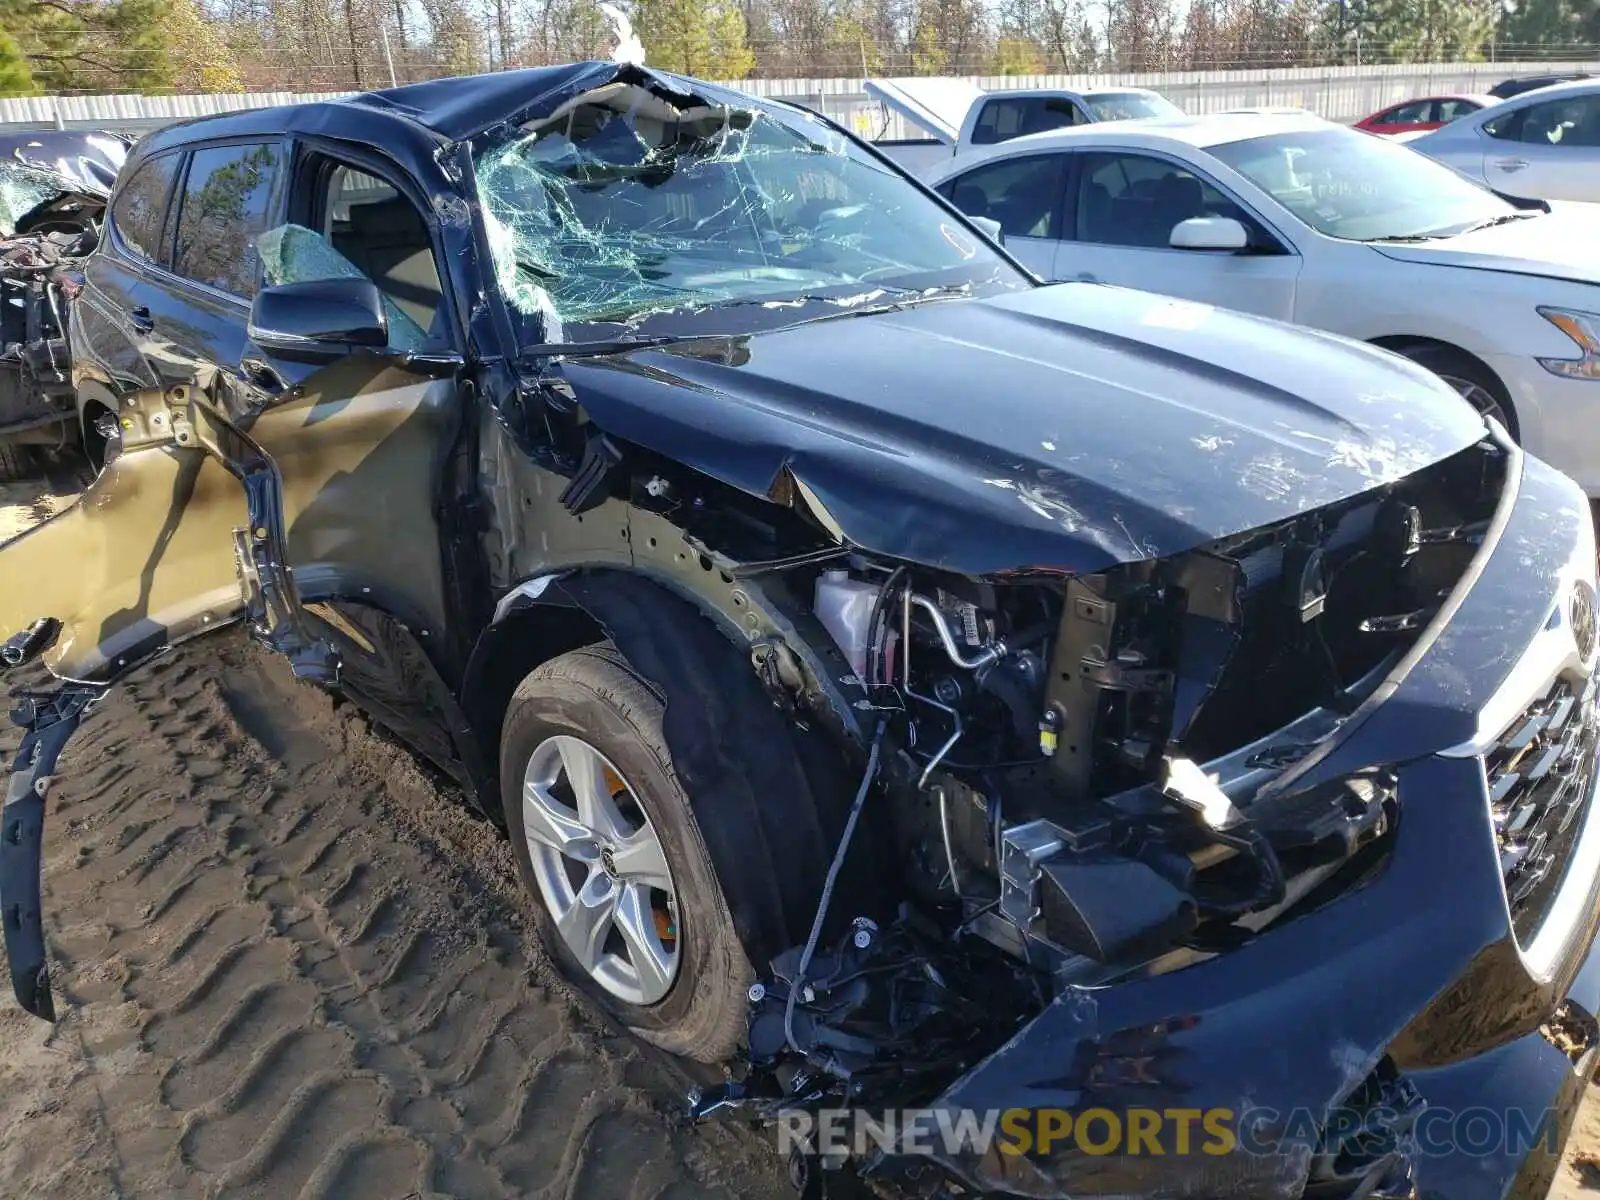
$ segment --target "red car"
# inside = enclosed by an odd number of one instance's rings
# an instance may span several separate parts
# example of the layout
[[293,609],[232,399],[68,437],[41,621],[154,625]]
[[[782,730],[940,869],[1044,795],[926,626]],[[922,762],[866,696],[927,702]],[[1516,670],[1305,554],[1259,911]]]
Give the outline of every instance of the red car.
[[1406,132],[1431,130],[1497,102],[1493,97],[1485,95],[1456,94],[1407,101],[1385,108],[1357,123],[1355,127],[1374,134],[1388,135]]

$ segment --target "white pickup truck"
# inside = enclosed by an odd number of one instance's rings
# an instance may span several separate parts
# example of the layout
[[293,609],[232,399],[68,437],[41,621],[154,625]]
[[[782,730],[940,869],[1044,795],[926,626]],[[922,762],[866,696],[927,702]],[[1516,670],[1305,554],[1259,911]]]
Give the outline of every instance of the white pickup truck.
[[864,81],[868,93],[930,136],[922,139],[878,139],[874,145],[910,172],[918,175],[973,147],[996,144],[1019,136],[1075,125],[1126,119],[1182,116],[1184,111],[1157,93],[1133,87],[1111,87],[1081,91],[1058,89],[1032,89],[989,92],[962,78],[914,77]]

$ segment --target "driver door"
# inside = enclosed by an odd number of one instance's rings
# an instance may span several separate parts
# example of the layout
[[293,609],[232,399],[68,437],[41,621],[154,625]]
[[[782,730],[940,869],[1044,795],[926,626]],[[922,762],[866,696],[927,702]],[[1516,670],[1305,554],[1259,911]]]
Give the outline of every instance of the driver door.
[[[449,672],[441,540],[434,508],[445,451],[457,421],[458,385],[438,371],[456,349],[434,232],[399,180],[307,146],[294,154],[260,143],[199,148],[189,155],[186,181],[175,190],[177,250],[152,293],[144,353],[165,386],[121,398],[122,449],[75,506],[0,547],[0,639],[45,618],[57,618],[63,629],[44,661],[58,676],[107,681],[163,648],[245,616],[305,674],[328,681],[356,679],[387,652],[373,624],[350,614],[376,611],[439,649],[435,662]],[[390,311],[388,349],[330,353],[317,362],[272,355],[250,340],[251,296],[263,286],[354,275],[372,279]],[[430,367],[408,366],[405,354],[423,355]]]
[[[1187,165],[1164,157],[1133,151],[1075,152],[1065,222],[1068,227],[1054,266],[1054,278],[1111,283],[1289,321],[1293,319],[1301,259],[1249,212],[1213,182]],[[1184,250],[1170,247],[1173,227],[1194,217],[1230,217],[1244,224],[1250,243],[1245,251]]]

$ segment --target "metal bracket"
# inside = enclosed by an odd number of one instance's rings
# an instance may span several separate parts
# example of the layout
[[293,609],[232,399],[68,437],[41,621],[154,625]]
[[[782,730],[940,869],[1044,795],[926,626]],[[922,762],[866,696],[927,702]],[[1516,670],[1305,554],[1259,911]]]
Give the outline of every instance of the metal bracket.
[[235,531],[236,564],[248,618],[259,639],[289,659],[295,675],[332,688],[338,686],[340,661],[330,642],[312,633],[287,564],[287,540],[281,475],[271,457],[196,389],[174,388],[171,398],[187,402],[183,431],[238,479],[245,489],[249,529]]
[[1038,890],[1040,863],[1064,849],[1065,844],[1060,830],[1046,820],[1038,820],[1003,831],[1001,839],[1002,853],[1000,911],[1007,919],[1025,931],[1039,915]]
[[71,683],[47,693],[23,692],[10,715],[13,722],[26,731],[13,763],[0,820],[0,916],[14,993],[24,1010],[53,1023],[56,1018],[43,934],[41,886],[43,824],[48,791],[58,757],[92,706],[108,692],[108,686]]

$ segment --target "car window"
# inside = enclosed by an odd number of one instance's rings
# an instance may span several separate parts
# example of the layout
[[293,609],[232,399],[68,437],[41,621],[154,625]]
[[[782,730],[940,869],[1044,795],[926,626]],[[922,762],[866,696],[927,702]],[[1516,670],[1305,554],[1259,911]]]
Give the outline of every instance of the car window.
[[1509,112],[1502,113],[1485,122],[1482,127],[1483,131],[1490,136],[1502,140],[1517,140],[1520,135],[1521,126],[1527,112],[1526,108],[1519,108]]
[[1163,97],[1141,92],[1122,93],[1100,93],[1087,97],[1086,102],[1093,115],[1094,120],[1102,122],[1134,119],[1184,117],[1183,110]]
[[1459,100],[1443,100],[1438,102],[1434,119],[1442,123],[1448,123],[1477,111],[1478,105],[1471,101]]
[[1088,119],[1073,102],[1063,97],[1021,97],[1023,98],[988,100],[980,111],[971,139],[973,145],[993,144],[1030,134],[1087,123]]
[[976,168],[946,185],[948,198],[966,215],[997,220],[1006,236],[1042,238],[1056,237],[1056,216],[1062,191],[1064,158],[1060,155],[1035,155],[1008,159]]
[[161,236],[169,195],[181,155],[173,153],[153,158],[140,165],[117,194],[111,210],[112,220],[119,238],[128,249],[152,261],[164,260],[166,248]]
[[180,205],[173,268],[177,274],[248,300],[257,290],[259,263],[257,241],[271,218],[270,206],[280,158],[279,148],[268,143],[204,148],[192,154]]
[[1535,104],[1526,108],[1516,136],[1520,142],[1547,145],[1590,147],[1600,146],[1600,94],[1566,97]]
[[321,229],[331,246],[377,285],[380,291],[420,329],[432,330],[440,308],[442,291],[432,239],[422,213],[411,200],[382,179],[339,163],[329,175]]
[[1255,222],[1211,182],[1174,162],[1146,155],[1126,153],[1084,153],[1075,212],[1075,239],[1088,243],[1153,248],[1168,248],[1174,225],[1195,217],[1231,217],[1252,228]]
[[1448,236],[1517,211],[1493,193],[1434,160],[1392,140],[1340,127],[1326,127],[1258,137],[1208,146],[1207,153],[1232,168],[1311,228],[1338,239],[1369,241]]
[[1431,101],[1419,101],[1398,106],[1384,115],[1381,124],[1413,124],[1428,123]]

